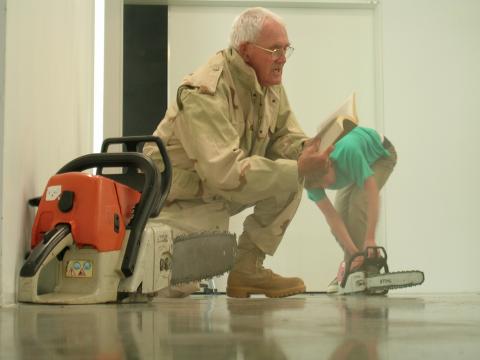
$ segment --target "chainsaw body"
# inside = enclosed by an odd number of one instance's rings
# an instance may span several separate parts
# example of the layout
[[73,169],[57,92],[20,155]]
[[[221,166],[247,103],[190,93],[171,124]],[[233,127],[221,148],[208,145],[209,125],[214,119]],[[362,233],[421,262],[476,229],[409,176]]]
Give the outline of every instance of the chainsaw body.
[[[372,295],[385,295],[390,290],[421,285],[424,281],[424,274],[422,271],[414,270],[390,272],[387,262],[387,254],[385,248],[381,247],[368,247],[362,252],[356,253],[349,259],[345,265],[344,273],[340,282],[338,294],[343,295],[358,293],[364,293]],[[351,265],[358,258],[362,258],[363,262],[361,268],[355,269]]]
[[[86,155],[73,160],[60,169],[49,181],[38,203],[38,208],[32,229],[31,250],[20,272],[18,300],[24,302],[64,304],[80,304],[113,302],[132,299],[143,300],[153,297],[159,290],[181,281],[193,281],[221,274],[232,266],[236,247],[236,239],[229,234],[203,234],[191,236],[191,241],[179,241],[176,261],[172,228],[158,222],[148,222],[149,218],[158,216],[169,192],[171,180],[171,166],[165,149],[159,138],[150,136],[106,139],[101,153]],[[139,153],[139,146],[148,141],[157,143],[163,158],[164,170],[161,174],[151,159]],[[195,251],[199,239],[206,255],[213,259],[190,259],[187,255]],[[122,144],[127,147],[127,152],[107,153],[108,144]],[[96,176],[82,171],[97,168]],[[174,261],[178,270],[172,274]],[[209,262],[218,264],[213,270]],[[220,258],[215,262],[217,254]]]

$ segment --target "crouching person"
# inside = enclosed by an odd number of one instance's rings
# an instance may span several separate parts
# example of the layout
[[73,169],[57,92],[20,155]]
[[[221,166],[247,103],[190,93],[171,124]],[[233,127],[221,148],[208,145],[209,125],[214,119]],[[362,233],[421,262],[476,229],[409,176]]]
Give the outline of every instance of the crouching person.
[[[233,268],[228,277],[227,294],[232,297],[247,297],[251,294],[263,294],[269,297],[282,297],[305,292],[305,283],[298,277],[284,277],[262,267],[265,256],[274,254],[301,200],[304,174],[324,165],[329,155],[307,152],[300,156],[306,136],[300,128],[288,102],[285,90],[281,83],[283,67],[292,51],[283,19],[263,8],[251,8],[239,15],[233,24],[229,47],[213,55],[205,65],[186,77],[178,89],[176,102],[170,108],[154,133],[165,142],[173,167],[172,187],[166,205],[157,220],[168,225],[179,235],[202,231],[228,230],[230,217],[248,207],[253,207],[253,213],[245,219],[243,233],[239,236],[237,257]],[[144,152],[155,160],[160,158],[153,148],[146,146]]]

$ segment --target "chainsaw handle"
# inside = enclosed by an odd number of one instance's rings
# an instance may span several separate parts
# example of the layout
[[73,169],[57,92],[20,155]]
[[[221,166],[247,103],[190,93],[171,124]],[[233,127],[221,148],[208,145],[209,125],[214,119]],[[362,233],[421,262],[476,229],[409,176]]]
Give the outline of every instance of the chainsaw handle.
[[142,192],[148,190],[156,180],[158,183],[158,171],[153,162],[153,161],[142,154],[138,153],[95,153],[81,156],[71,161],[58,170],[56,174],[60,174],[70,172],[81,172],[88,169],[110,167],[108,168],[126,167],[140,169],[145,175],[145,181]]
[[[387,254],[385,248],[380,246],[368,246],[370,247],[366,247],[366,248],[364,251],[368,258],[373,258],[373,259],[377,258],[381,258],[385,260],[386,263],[387,258]],[[374,256],[368,256],[369,252],[370,249],[374,254]]]
[[37,197],[36,197],[28,199],[28,205],[32,207],[38,207],[40,203],[41,199],[41,196]]
[[155,142],[161,152],[164,147],[162,141],[156,136],[150,135],[148,136],[130,136],[118,137],[106,138],[103,142],[101,148],[101,153],[107,153],[108,149],[111,145],[118,144],[123,145],[127,152],[137,152],[141,153],[146,142]]
[[[376,246],[370,246],[361,251],[353,254],[348,260],[345,265],[345,272],[340,286],[345,287],[347,279],[350,274],[352,270],[352,264],[356,258],[362,257],[364,258],[362,266],[360,268],[368,265],[372,265],[378,267],[379,269],[383,268],[387,274],[389,271],[387,263],[387,255],[386,251],[384,247]],[[373,253],[373,256],[369,256],[369,253]]]
[[[131,136],[107,138],[103,142],[101,148],[101,153],[108,153],[108,150],[111,145],[122,145],[127,152],[142,153],[144,145],[146,142],[155,143],[159,151],[163,161],[164,169],[161,173],[160,190],[156,195],[155,204],[156,204],[152,211],[150,216],[154,217],[158,216],[169,193],[171,185],[172,175],[172,166],[165,146],[159,137],[151,135],[146,136]],[[102,175],[103,168],[99,167],[97,174]],[[127,174],[131,174],[132,170],[133,169],[127,168]]]
[[[384,247],[374,246],[370,247],[367,247],[364,251],[366,255],[364,262],[364,266],[374,266],[378,268],[379,270],[384,269],[385,273],[388,273],[389,271],[387,263],[387,255],[386,251]],[[373,256],[369,256],[370,251],[372,251],[374,255]]]

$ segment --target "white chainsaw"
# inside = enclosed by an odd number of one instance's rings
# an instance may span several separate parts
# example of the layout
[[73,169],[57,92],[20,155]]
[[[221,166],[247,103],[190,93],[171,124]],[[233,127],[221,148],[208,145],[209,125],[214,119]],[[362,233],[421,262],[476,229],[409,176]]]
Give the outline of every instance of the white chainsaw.
[[[366,293],[372,295],[385,295],[390,290],[421,285],[424,281],[424,272],[417,270],[410,270],[406,271],[390,272],[387,263],[387,254],[385,248],[381,247],[368,247],[363,251],[355,254],[345,263],[345,271],[342,279],[339,284],[339,289],[338,294]],[[363,258],[363,265],[359,268],[353,269],[352,265],[357,258]]]

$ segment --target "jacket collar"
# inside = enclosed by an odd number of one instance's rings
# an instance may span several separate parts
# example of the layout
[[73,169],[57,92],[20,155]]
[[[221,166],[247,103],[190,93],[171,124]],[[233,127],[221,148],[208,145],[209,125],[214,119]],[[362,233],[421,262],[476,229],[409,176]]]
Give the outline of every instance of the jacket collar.
[[261,86],[258,81],[256,74],[253,68],[247,64],[236,50],[231,47],[225,50],[227,62],[231,65],[231,70],[233,78],[238,79],[242,86],[261,95],[264,95],[266,88]]

